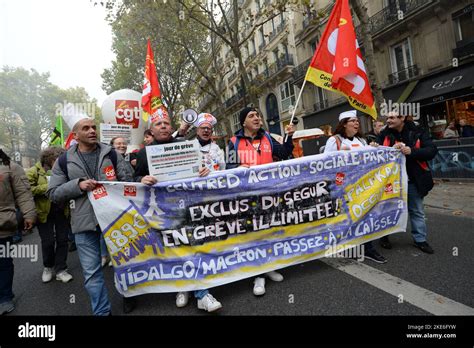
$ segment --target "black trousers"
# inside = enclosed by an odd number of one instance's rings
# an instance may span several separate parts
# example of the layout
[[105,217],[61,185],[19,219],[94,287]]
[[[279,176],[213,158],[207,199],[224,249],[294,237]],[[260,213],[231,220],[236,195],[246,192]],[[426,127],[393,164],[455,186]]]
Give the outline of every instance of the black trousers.
[[64,211],[52,206],[50,212],[45,223],[41,223],[37,225],[41,239],[42,247],[43,263],[44,267],[54,268],[55,272],[57,273],[67,268],[66,259],[67,261],[68,247],[68,235],[70,228],[69,220],[64,215]]

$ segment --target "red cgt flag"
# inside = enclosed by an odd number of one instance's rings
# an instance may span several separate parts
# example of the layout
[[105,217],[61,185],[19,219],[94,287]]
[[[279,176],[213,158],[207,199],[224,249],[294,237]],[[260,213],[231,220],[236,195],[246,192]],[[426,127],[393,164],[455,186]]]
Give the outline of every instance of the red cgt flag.
[[337,0],[324,32],[308,69],[305,79],[318,86],[344,95],[348,98],[349,103],[356,109],[368,114],[376,120],[377,116],[373,97],[359,46],[357,41],[354,27],[350,11],[348,0]]
[[145,75],[142,96],[143,118],[147,122],[150,114],[152,124],[157,118],[169,117],[166,107],[162,103],[160,87],[156,70],[153,53],[149,39],[148,38],[147,47],[147,53],[145,67]]

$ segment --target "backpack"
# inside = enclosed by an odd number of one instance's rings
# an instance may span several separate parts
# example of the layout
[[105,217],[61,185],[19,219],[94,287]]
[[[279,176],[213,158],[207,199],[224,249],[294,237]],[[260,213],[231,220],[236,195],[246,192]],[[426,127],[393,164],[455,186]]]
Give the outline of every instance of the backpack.
[[[66,176],[68,182],[70,180],[68,175],[67,162],[67,152],[64,152],[58,159],[58,164],[61,169]],[[117,153],[113,148],[109,153],[109,157],[113,165],[115,171],[116,171],[117,165]]]

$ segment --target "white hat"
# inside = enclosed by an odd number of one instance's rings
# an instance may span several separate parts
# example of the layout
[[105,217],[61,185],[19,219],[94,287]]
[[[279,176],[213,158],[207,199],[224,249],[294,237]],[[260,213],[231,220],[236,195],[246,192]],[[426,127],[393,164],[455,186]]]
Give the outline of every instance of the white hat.
[[212,115],[209,113],[200,113],[198,116],[197,120],[194,122],[194,126],[197,127],[204,123],[208,123],[213,127],[217,122],[216,118]]
[[76,123],[83,119],[91,119],[91,118],[80,110],[76,109],[76,107],[71,103],[69,103],[64,106],[62,117],[71,130],[73,129]]
[[357,111],[355,110],[350,110],[348,111],[347,111],[340,113],[339,117],[339,121],[343,121],[341,120],[348,118],[357,117]]

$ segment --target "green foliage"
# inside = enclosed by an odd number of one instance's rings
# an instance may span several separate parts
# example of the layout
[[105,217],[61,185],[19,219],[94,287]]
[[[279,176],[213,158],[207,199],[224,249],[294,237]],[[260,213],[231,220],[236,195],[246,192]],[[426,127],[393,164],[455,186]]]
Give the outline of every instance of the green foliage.
[[[49,73],[40,74],[35,69],[27,70],[20,67],[16,68],[5,66],[0,71],[0,145],[9,151],[18,150],[22,143],[25,148],[23,155],[37,159],[42,148],[48,144],[51,132],[54,128],[58,106],[68,102],[91,103],[96,104],[96,100],[91,100],[84,88],[77,87],[63,90],[49,81]],[[97,111],[100,116],[100,110],[96,107]]]

